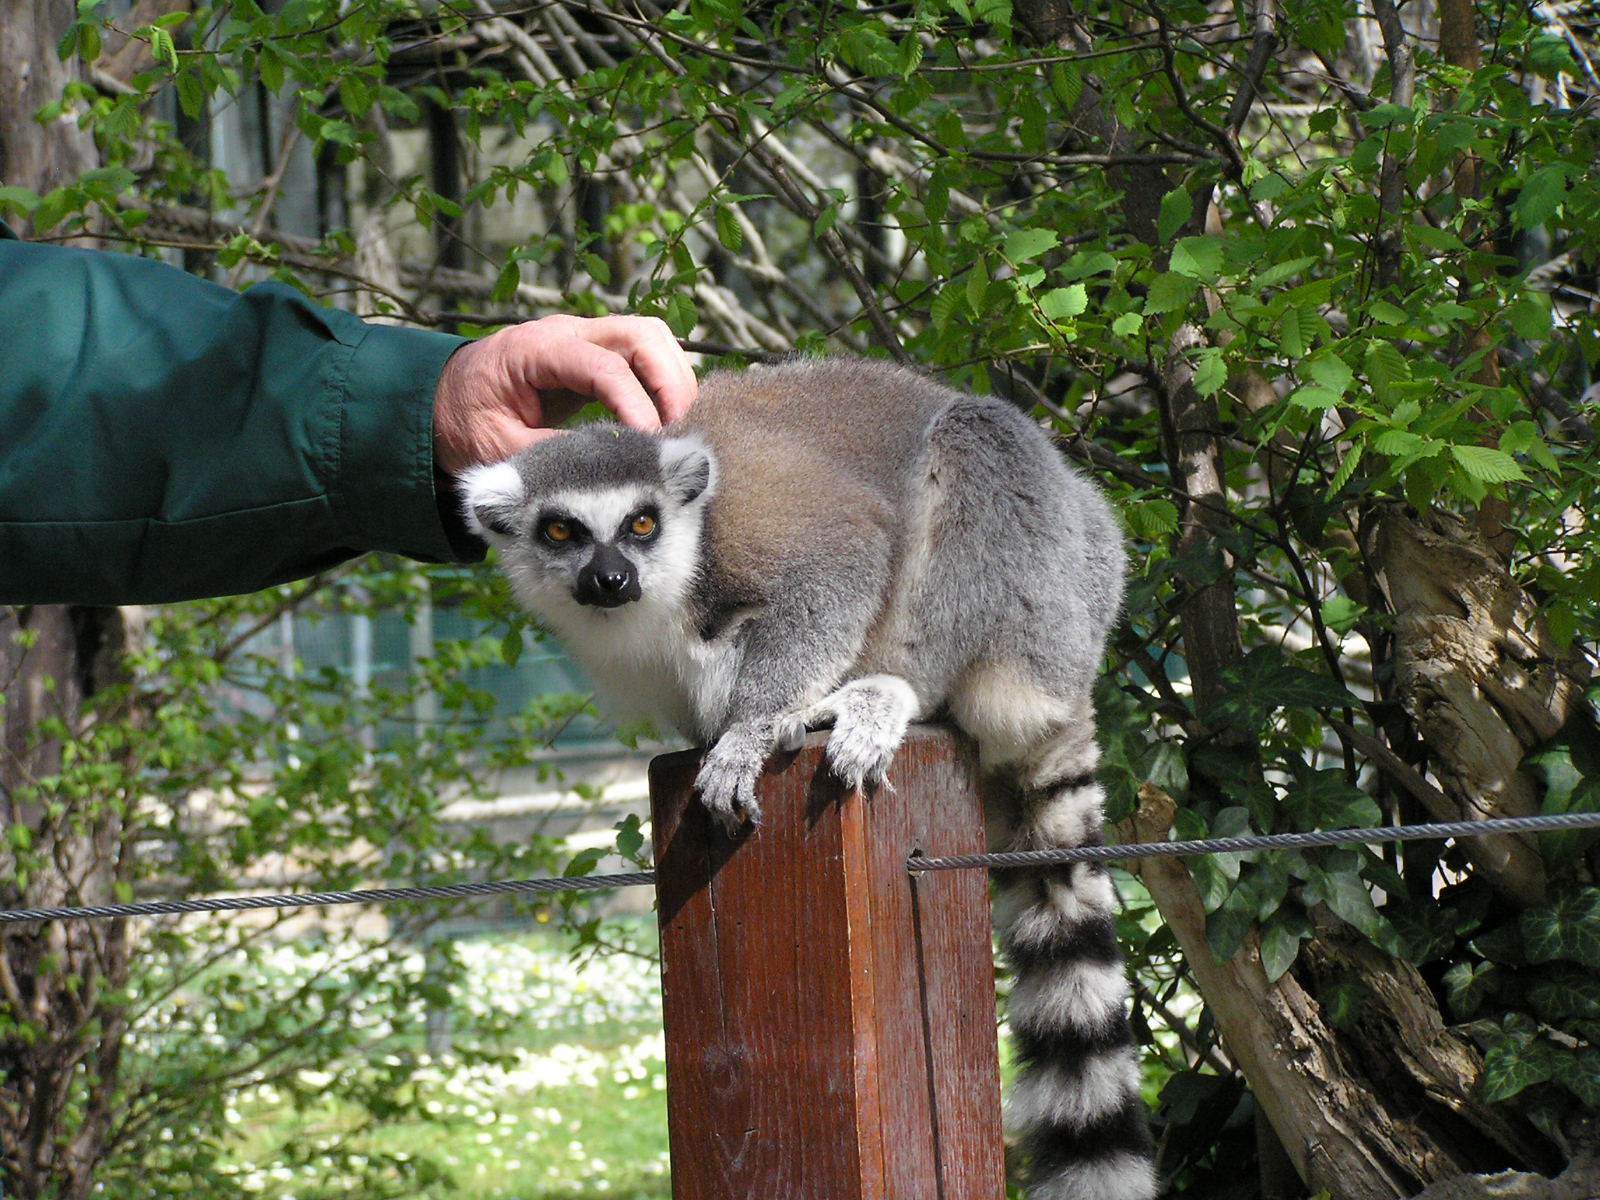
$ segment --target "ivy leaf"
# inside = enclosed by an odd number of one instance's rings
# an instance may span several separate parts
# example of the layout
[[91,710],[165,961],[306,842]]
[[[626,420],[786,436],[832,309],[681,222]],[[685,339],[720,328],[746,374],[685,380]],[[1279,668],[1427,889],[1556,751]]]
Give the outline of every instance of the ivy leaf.
[[1600,968],[1600,889],[1589,887],[1567,892],[1550,904],[1524,913],[1520,922],[1525,954],[1533,963],[1566,960]]
[[1579,967],[1560,967],[1527,985],[1526,995],[1540,1017],[1551,1023],[1560,1023],[1573,1020],[1600,1020],[1600,991],[1596,988],[1594,975]]
[[1508,1099],[1528,1087],[1551,1080],[1555,1067],[1547,1044],[1535,1040],[1524,1044],[1515,1039],[1505,1038],[1487,1050],[1484,1059],[1484,1070],[1481,1083],[1483,1098],[1491,1102]]
[[1574,1048],[1561,1047],[1556,1053],[1555,1080],[1575,1094],[1590,1109],[1600,1108],[1600,1049],[1593,1046],[1581,1046]]
[[1288,918],[1287,914],[1279,913],[1270,918],[1262,927],[1260,942],[1261,963],[1269,983],[1275,982],[1289,970],[1297,958],[1303,933],[1294,927],[1295,923]]
[[1214,719],[1219,723],[1253,735],[1261,731],[1270,713],[1280,708],[1334,708],[1353,707],[1358,703],[1347,690],[1328,676],[1313,673],[1286,660],[1278,648],[1270,645],[1252,649],[1243,660],[1222,672],[1224,697],[1215,708]]

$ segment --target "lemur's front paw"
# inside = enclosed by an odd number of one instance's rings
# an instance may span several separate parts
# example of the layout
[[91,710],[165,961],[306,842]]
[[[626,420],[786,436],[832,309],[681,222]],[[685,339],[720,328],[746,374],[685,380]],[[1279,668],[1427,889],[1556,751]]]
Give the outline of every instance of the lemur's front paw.
[[851,789],[883,784],[889,766],[919,706],[915,692],[905,680],[893,675],[876,675],[849,682],[815,704],[805,713],[807,724],[833,724],[826,755],[832,769]]
[[761,813],[755,794],[755,787],[773,745],[774,729],[770,721],[742,723],[729,729],[705,755],[694,786],[707,810],[730,836],[737,834],[745,823],[760,824]]

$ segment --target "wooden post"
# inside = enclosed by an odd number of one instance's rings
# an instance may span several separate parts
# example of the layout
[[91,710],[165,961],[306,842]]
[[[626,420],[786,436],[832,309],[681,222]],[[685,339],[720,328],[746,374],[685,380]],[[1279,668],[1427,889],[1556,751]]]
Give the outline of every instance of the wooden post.
[[889,787],[868,795],[848,792],[824,766],[824,734],[813,735],[798,753],[770,762],[758,792],[765,819],[759,829],[728,839],[691,795],[699,752],[659,756],[650,769],[661,928],[673,1197],[685,1200],[1001,1200],[1004,1184],[988,885],[983,871],[907,872],[906,856],[982,852],[985,837],[969,747],[944,730],[914,728],[890,771]]

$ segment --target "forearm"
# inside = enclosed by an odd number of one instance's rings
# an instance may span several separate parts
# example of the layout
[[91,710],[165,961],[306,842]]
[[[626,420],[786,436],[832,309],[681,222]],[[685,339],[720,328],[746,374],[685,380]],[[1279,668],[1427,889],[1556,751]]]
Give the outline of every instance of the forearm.
[[0,603],[120,603],[162,601],[246,591],[305,575],[366,550],[386,550],[426,560],[470,560],[479,550],[434,493],[433,404],[439,373],[461,340],[427,332],[369,325],[349,314],[319,307],[290,289],[268,284],[240,295],[148,260],[0,240]]

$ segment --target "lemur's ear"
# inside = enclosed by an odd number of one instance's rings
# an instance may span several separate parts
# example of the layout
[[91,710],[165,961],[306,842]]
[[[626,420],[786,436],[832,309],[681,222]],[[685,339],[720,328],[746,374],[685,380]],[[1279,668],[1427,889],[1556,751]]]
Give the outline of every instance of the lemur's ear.
[[715,489],[717,469],[714,457],[708,444],[697,435],[664,438],[661,443],[661,468],[666,487],[681,503],[687,504],[699,499],[708,499]]
[[507,539],[515,535],[514,517],[526,498],[524,481],[512,461],[503,462],[471,468],[459,478],[466,520],[470,530],[486,540],[493,540],[496,535]]

